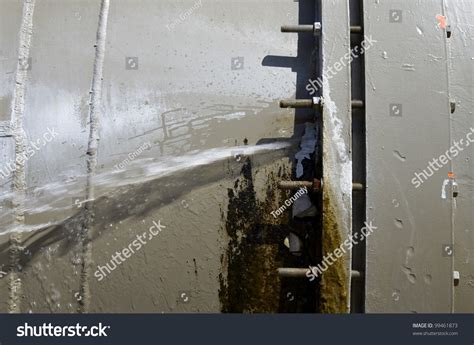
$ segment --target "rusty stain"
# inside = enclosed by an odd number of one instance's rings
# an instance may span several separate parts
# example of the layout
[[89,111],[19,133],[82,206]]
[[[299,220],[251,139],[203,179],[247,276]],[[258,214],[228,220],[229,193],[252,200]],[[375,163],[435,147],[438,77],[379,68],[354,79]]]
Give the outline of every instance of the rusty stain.
[[[280,168],[278,172],[265,172],[267,176],[265,201],[261,202],[257,199],[254,185],[251,160],[247,157],[241,169],[241,177],[235,181],[234,188],[228,190],[229,201],[225,225],[225,229],[230,239],[226,255],[222,259],[223,269],[227,272],[227,276],[220,274],[220,281],[221,287],[219,293],[222,312],[233,313],[269,313],[295,311],[309,311],[301,308],[307,308],[308,294],[314,295],[314,291],[308,289],[308,282],[294,281],[289,282],[283,281],[278,277],[276,269],[281,266],[294,264],[294,259],[283,245],[284,238],[289,232],[289,212],[276,219],[271,215],[271,211],[283,200],[288,197],[287,192],[280,190],[277,186],[278,180],[285,178],[289,175],[284,168]],[[304,296],[299,299],[293,296]]]
[[[320,313],[347,313],[347,302],[349,289],[345,263],[343,259],[335,261],[333,265],[328,266],[328,268],[322,275],[320,289]],[[323,189],[323,208],[324,212],[323,221],[323,234],[322,239],[323,255],[333,252],[337,248],[341,246],[342,242],[338,220],[334,206],[331,202],[330,193],[328,186]]]

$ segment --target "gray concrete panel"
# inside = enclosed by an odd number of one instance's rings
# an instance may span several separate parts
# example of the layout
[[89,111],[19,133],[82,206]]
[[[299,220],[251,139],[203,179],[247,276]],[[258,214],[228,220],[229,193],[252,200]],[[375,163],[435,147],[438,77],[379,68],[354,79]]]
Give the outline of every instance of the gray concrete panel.
[[453,158],[453,166],[454,180],[457,184],[458,196],[453,201],[454,229],[454,270],[459,272],[459,285],[454,287],[454,312],[468,313],[474,311],[474,262],[473,258],[474,248],[474,181],[473,177],[474,167],[474,133],[474,121],[473,111],[474,107],[474,90],[473,86],[474,74],[474,31],[472,27],[472,20],[474,16],[474,4],[470,1],[446,1],[446,12],[447,22],[451,25],[452,35],[448,40],[449,62],[449,92],[451,100],[456,104],[455,112],[451,114],[451,134],[452,140],[459,141],[464,138],[465,144],[457,157]]
[[440,27],[436,16],[444,13],[440,1],[364,1],[364,13],[365,33],[377,41],[365,54],[366,84],[367,174],[367,220],[373,220],[378,228],[367,240],[366,279],[366,312],[450,312],[452,304],[452,257],[445,252],[444,246],[452,242],[452,209],[453,201],[449,186],[448,174],[451,170],[449,163],[439,167],[417,187],[415,173],[432,172],[427,167],[430,161],[450,149],[450,128],[446,44],[446,31]]
[[[294,92],[295,73],[286,66],[267,66],[263,61],[268,55],[295,56],[296,37],[279,33],[278,25],[298,15],[298,4],[286,1],[143,1],[138,7],[136,1],[111,1],[106,41],[99,128],[98,166],[91,180],[95,189],[91,276],[81,276],[81,266],[85,258],[81,250],[80,230],[83,226],[87,176],[86,155],[89,132],[89,105],[100,1],[55,1],[37,0],[33,20],[31,60],[26,87],[24,126],[29,142],[42,138],[49,128],[57,133],[53,140],[40,147],[26,163],[26,218],[22,240],[26,250],[21,255],[21,312],[74,312],[81,303],[80,286],[86,284],[91,291],[89,311],[127,312],[220,311],[219,290],[227,273],[224,258],[228,244],[227,234],[221,229],[225,223],[228,189],[233,188],[242,167],[241,154],[252,158],[255,170],[251,177],[259,181],[255,187],[257,200],[266,201],[268,176],[290,170],[285,144],[259,149],[255,144],[291,138],[294,134],[294,113],[278,107],[278,99],[291,97]],[[104,266],[117,251],[127,247],[135,237],[160,220],[166,227],[162,234],[100,282],[94,274],[98,266]],[[17,52],[22,3],[3,0],[0,13],[18,22],[16,26],[9,22],[1,37],[14,57]],[[8,236],[1,236],[1,263],[9,263]],[[15,228],[9,217],[15,213],[11,210],[1,217],[2,230],[9,231]],[[182,291],[189,293],[192,303],[180,300]],[[13,80],[1,90],[12,93]],[[0,285],[3,296],[7,296],[8,284]],[[5,71],[16,67],[15,60],[10,66],[2,65]],[[135,152],[147,142],[151,147]],[[125,164],[125,169],[116,169],[115,164]],[[275,12],[268,17],[269,6]]]

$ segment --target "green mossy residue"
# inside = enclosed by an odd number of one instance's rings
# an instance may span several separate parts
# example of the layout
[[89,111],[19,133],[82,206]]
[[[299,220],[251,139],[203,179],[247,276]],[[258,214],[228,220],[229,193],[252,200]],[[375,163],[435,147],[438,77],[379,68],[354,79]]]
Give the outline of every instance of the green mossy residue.
[[[320,289],[320,313],[347,313],[348,283],[345,262],[343,259],[339,259],[322,274]],[[323,208],[324,212],[323,219],[323,234],[322,239],[323,255],[333,252],[336,248],[340,247],[342,243],[339,225],[335,212],[333,203],[331,203],[330,192],[326,186],[323,195]]]
[[[235,183],[234,188],[228,190],[229,201],[225,226],[226,231],[230,239],[226,256],[223,262],[227,271],[227,277],[220,276],[220,297],[223,313],[274,313],[279,311],[281,291],[281,285],[276,269],[282,264],[280,255],[281,247],[286,231],[282,231],[281,226],[277,227],[270,223],[274,217],[268,216],[278,202],[277,193],[282,193],[276,186],[276,180],[274,174],[269,174],[267,194],[267,199],[263,204],[257,201],[253,182],[251,161],[248,157],[241,168],[241,176]],[[282,178],[280,171],[278,178]]]

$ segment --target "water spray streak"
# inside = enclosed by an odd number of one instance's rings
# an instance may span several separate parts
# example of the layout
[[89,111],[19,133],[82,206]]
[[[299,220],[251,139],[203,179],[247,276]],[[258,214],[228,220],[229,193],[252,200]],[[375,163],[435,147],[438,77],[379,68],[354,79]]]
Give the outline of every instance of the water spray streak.
[[[11,224],[12,210],[2,210],[0,218],[0,235],[15,232],[29,232],[59,224],[69,217],[64,215],[81,212],[80,206],[85,203],[96,200],[103,196],[110,196],[119,187],[138,185],[177,173],[212,164],[223,160],[230,159],[234,160],[236,155],[241,156],[250,156],[268,151],[279,150],[288,147],[290,143],[271,144],[218,148],[201,151],[193,151],[181,156],[168,156],[157,158],[148,158],[136,159],[124,169],[118,170],[110,166],[107,170],[97,173],[93,178],[95,193],[94,198],[89,200],[80,200],[80,204],[74,204],[73,198],[83,195],[88,175],[78,175],[71,177],[72,173],[66,174],[70,177],[64,178],[64,182],[54,182],[28,191],[28,196],[25,203],[25,215],[30,218],[45,219],[51,220],[45,223],[19,225]],[[0,205],[14,198],[14,192],[0,194]]]

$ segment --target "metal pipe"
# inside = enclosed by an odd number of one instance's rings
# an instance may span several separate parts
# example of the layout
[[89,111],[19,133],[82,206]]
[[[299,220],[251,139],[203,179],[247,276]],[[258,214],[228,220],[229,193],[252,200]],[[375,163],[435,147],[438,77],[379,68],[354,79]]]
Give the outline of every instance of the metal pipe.
[[[320,107],[322,103],[320,97],[315,97],[311,99],[295,99],[281,100],[280,103],[280,107],[283,108],[313,108]],[[361,100],[352,100],[351,103],[351,107],[354,108],[363,108],[365,103]]]
[[[316,35],[320,33],[321,29],[321,23],[317,22],[313,24],[288,25],[285,25],[281,26],[281,32],[286,33],[313,33]],[[350,33],[353,34],[359,34],[363,31],[361,26],[351,26],[350,29]]]
[[363,29],[362,30],[362,26],[351,26],[350,29],[350,33],[353,34],[357,34],[362,33]]
[[313,99],[290,99],[286,100],[281,100],[280,103],[280,107],[283,108],[314,108],[315,106]]
[[352,100],[351,103],[351,107],[354,108],[363,108],[364,106],[364,102],[361,100]]
[[319,191],[321,188],[321,184],[320,180],[315,179],[314,181],[279,181],[278,185],[280,189],[289,190],[297,190],[302,188],[306,188],[311,190],[314,191]]
[[277,271],[279,276],[283,278],[302,278],[306,277],[307,272],[311,271],[307,268],[278,268]]
[[[280,189],[289,190],[295,190],[306,187],[312,191],[317,192],[321,190],[323,184],[321,180],[314,179],[316,180],[312,181],[280,181],[279,180],[278,185]],[[363,184],[362,183],[354,182],[352,186],[353,191],[361,191],[365,188]]]
[[[278,268],[277,270],[279,277],[284,278],[303,278],[307,277],[307,272],[311,272],[309,268]],[[359,279],[363,277],[363,275],[361,271],[351,270],[351,278],[354,279]]]
[[315,32],[315,26],[313,25],[285,25],[281,26],[281,32],[286,33],[311,33]]

